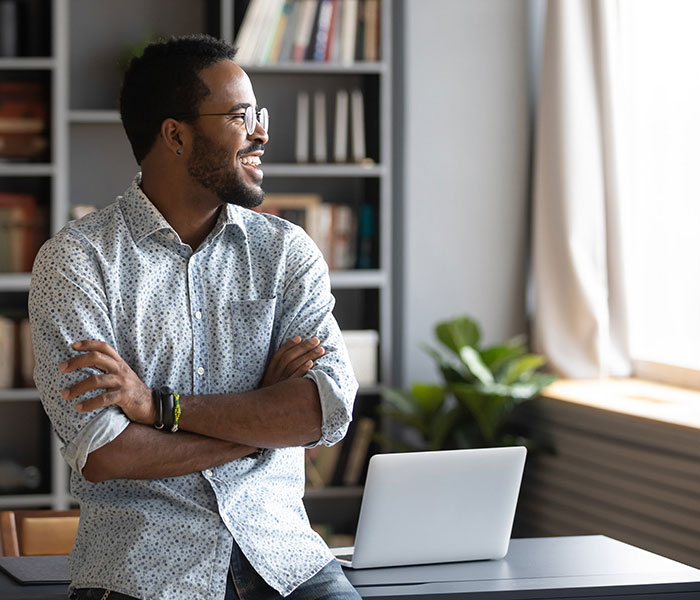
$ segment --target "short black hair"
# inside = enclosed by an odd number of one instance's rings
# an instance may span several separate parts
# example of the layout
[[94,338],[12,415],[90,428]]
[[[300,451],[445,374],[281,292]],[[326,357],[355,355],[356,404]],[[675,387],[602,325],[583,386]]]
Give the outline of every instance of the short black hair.
[[[208,35],[199,34],[171,38],[148,45],[141,56],[132,58],[125,73],[120,96],[120,110],[122,122],[136,159],[139,166],[151,148],[165,118],[196,113],[200,103],[209,93],[209,89],[199,76],[200,72],[213,64],[227,59],[233,60],[237,50],[227,43]],[[183,121],[192,119],[184,116]]]

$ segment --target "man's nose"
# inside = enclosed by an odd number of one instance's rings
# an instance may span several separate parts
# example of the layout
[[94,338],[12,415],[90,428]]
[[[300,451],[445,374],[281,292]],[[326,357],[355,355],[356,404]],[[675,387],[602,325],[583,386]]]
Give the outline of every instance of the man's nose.
[[269,137],[266,130],[261,126],[260,122],[256,121],[256,126],[254,132],[247,137],[257,143],[261,144],[265,144],[269,141]]

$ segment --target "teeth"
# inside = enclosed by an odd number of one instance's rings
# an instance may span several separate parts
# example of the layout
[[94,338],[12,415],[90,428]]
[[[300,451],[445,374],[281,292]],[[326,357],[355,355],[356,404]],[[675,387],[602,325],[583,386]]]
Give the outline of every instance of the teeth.
[[241,162],[248,165],[256,166],[261,164],[260,158],[257,156],[248,156],[241,158]]

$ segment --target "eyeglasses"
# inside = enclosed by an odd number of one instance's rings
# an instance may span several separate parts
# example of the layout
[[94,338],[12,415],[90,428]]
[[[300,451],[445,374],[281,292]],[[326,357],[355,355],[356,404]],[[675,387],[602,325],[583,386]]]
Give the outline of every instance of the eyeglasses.
[[262,108],[258,111],[250,104],[245,110],[243,115],[227,112],[229,113],[212,113],[190,114],[181,114],[176,116],[181,118],[186,117],[219,116],[226,116],[239,117],[243,116],[246,129],[248,135],[252,135],[255,131],[258,123],[264,129],[266,133],[269,131],[269,114],[267,108]]

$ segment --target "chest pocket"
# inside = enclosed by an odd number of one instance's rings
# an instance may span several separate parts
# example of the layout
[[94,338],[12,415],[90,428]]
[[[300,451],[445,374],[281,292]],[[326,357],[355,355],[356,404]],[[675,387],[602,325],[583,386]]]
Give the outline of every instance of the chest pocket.
[[232,333],[234,346],[234,376],[240,388],[247,389],[252,389],[256,388],[264,373],[272,336],[275,314],[276,298],[239,301],[231,302]]

